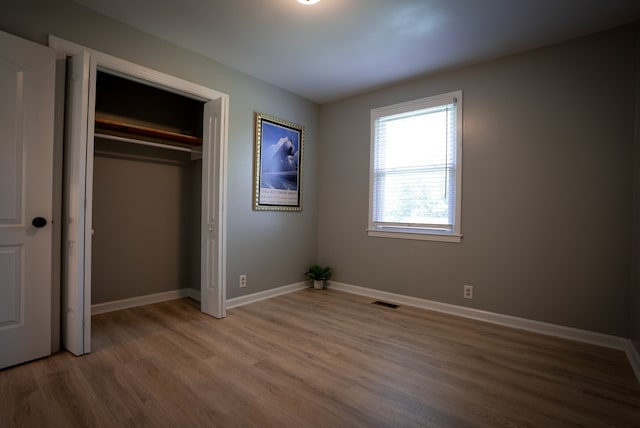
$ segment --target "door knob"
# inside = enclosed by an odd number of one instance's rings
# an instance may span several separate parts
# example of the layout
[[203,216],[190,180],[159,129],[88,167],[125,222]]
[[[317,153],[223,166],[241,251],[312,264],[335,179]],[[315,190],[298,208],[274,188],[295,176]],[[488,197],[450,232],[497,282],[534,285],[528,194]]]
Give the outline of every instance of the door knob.
[[45,226],[46,226],[47,222],[45,218],[41,217],[37,217],[32,220],[32,225],[37,228],[41,228]]

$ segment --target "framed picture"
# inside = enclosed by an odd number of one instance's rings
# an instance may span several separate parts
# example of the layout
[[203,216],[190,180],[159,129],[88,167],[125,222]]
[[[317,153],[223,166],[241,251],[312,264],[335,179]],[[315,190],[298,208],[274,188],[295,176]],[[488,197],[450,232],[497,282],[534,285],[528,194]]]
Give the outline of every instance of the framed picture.
[[304,133],[304,127],[261,113],[256,114],[254,210],[302,211],[302,176]]

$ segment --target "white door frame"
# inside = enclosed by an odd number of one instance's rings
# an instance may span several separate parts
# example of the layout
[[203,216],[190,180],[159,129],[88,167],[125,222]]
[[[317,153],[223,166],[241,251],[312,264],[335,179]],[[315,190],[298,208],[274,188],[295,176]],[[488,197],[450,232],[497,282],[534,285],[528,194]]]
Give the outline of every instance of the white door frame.
[[[75,129],[68,129],[71,161],[80,163],[64,173],[68,176],[64,185],[69,199],[67,225],[71,233],[65,239],[63,263],[67,263],[66,274],[62,284],[65,296],[62,313],[65,337],[63,346],[75,354],[80,355],[90,352],[91,328],[91,261],[93,152],[95,108],[95,86],[96,70],[100,68],[129,79],[148,84],[214,105],[218,116],[214,118],[213,141],[209,144],[212,154],[207,148],[207,144],[203,144],[203,178],[209,176],[212,181],[203,186],[203,204],[210,208],[210,218],[216,218],[213,223],[203,217],[201,235],[203,241],[216,237],[215,251],[209,252],[215,259],[202,259],[203,271],[206,264],[211,274],[201,277],[201,287],[202,311],[218,318],[226,317],[226,233],[228,117],[229,95],[157,71],[146,68],[50,35],[48,44],[55,49],[59,59],[71,58],[73,76],[70,84],[74,87],[76,95],[67,108],[76,123]],[[216,160],[205,165],[205,159]],[[74,236],[73,229],[83,236]],[[216,189],[211,186],[211,182],[216,183]],[[216,200],[211,200],[214,194]]]

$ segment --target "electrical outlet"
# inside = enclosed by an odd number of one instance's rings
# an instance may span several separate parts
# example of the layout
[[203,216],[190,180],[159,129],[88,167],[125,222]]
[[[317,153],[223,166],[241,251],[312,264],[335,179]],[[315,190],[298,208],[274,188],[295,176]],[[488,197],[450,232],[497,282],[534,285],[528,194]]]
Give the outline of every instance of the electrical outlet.
[[240,274],[239,281],[239,287],[241,288],[246,287],[247,283],[247,275],[245,274],[241,275]]
[[464,285],[463,293],[463,297],[466,299],[472,299],[473,297],[473,286],[471,285]]

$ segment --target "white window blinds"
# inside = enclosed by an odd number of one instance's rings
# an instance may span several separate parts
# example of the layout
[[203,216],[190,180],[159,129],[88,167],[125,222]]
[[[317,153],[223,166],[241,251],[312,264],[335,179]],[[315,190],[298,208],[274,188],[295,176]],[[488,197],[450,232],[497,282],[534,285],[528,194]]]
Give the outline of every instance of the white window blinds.
[[372,171],[370,219],[370,229],[427,229],[437,232],[456,232],[459,183],[458,165],[459,161],[458,108],[461,91],[443,96],[425,99],[372,111]]

